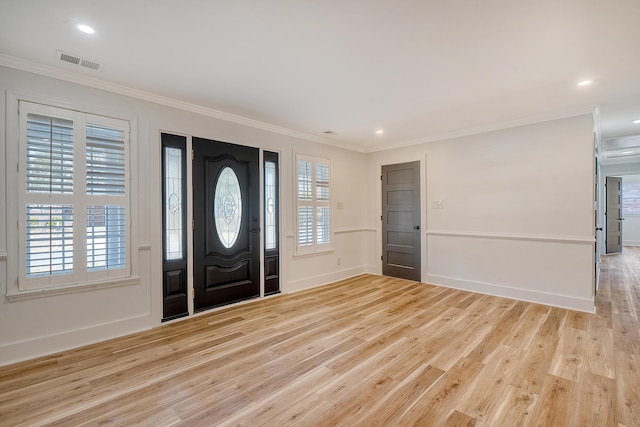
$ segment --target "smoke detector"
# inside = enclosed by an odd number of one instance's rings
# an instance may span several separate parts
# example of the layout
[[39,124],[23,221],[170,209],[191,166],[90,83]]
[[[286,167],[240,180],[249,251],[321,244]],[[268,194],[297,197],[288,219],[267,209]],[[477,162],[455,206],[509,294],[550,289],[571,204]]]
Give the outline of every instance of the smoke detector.
[[81,56],[57,50],[56,53],[57,59],[70,64],[90,69],[96,71],[102,71],[103,65],[96,61],[81,57]]

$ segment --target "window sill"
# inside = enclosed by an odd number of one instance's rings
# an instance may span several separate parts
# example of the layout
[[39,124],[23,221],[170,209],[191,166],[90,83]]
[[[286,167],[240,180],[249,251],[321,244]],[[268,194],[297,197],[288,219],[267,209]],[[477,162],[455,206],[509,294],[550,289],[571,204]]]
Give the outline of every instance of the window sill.
[[63,286],[59,286],[47,288],[35,289],[7,293],[6,298],[11,302],[21,301],[38,298],[79,293],[84,292],[116,287],[134,285],[140,282],[139,276],[131,276],[125,278],[87,282]]

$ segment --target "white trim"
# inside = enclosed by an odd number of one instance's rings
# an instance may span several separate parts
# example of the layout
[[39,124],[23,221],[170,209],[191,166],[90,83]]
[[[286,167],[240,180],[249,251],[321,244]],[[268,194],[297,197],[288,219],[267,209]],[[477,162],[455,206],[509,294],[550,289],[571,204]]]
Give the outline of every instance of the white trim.
[[363,265],[360,266],[325,274],[309,277],[287,283],[285,290],[287,294],[304,290],[336,282],[367,273],[370,273],[371,266]]
[[441,286],[484,294],[524,301],[591,313],[596,313],[593,299],[584,299],[558,294],[549,293],[509,287],[496,284],[459,279],[439,275],[427,274],[423,279],[426,283]]
[[[361,228],[347,228],[337,229],[333,231],[333,235],[340,234],[354,233],[361,232],[377,232],[378,230],[374,228],[363,227]],[[291,233],[285,234],[285,238],[290,239],[294,239],[295,235]]]
[[103,342],[109,339],[121,337],[125,335],[148,330],[152,327],[149,321],[149,312],[132,317],[85,327],[17,342],[0,344],[0,366],[6,365],[43,356],[48,356],[57,352],[68,350],[95,343]]
[[635,247],[640,246],[640,241],[632,240],[623,240],[622,245],[623,246],[633,246]]
[[438,230],[428,230],[425,232],[427,236],[437,236],[460,237],[474,238],[508,240],[535,241],[545,242],[560,243],[595,244],[595,237],[567,236],[535,235],[503,233],[464,232]]
[[138,250],[140,251],[147,250],[151,250],[152,245],[151,242],[140,242],[138,246]]
[[82,74],[60,69],[47,65],[41,64],[4,54],[0,54],[0,65],[15,69],[61,80],[153,103],[242,125],[279,134],[363,153],[366,151],[362,148],[344,141],[337,141],[275,125],[187,102],[144,91]]
[[73,294],[80,292],[94,291],[109,288],[124,286],[136,285],[140,283],[140,278],[137,276],[131,276],[122,278],[105,281],[97,281],[78,283],[65,286],[61,286],[37,289],[32,289],[16,292],[7,292],[6,297],[9,301],[14,302],[43,297]]
[[344,234],[348,233],[367,232],[376,232],[378,231],[374,228],[345,228],[341,229],[338,229],[334,230],[334,234]]

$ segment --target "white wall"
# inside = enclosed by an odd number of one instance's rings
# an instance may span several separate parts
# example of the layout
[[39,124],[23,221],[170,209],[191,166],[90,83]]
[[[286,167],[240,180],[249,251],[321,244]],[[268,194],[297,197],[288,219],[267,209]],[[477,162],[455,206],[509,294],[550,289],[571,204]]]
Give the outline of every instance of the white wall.
[[[0,137],[0,174],[3,178],[0,187],[0,348],[0,365],[158,326],[162,319],[160,137],[162,131],[201,137],[257,147],[280,152],[281,185],[281,228],[282,290],[288,292],[326,283],[371,270],[366,255],[361,249],[367,246],[372,232],[365,221],[366,195],[362,190],[367,185],[362,173],[367,161],[363,154],[234,123],[109,92],[0,66],[0,129],[7,129]],[[17,230],[16,187],[15,166],[6,164],[4,154],[17,144],[17,120],[16,99],[26,98],[129,120],[133,123],[136,130],[132,147],[136,148],[132,173],[139,196],[133,203],[134,239],[138,244],[132,249],[135,272],[140,278],[136,284],[69,294],[9,301],[4,296],[9,288],[14,288],[17,275]],[[327,157],[332,160],[333,204],[334,252],[318,256],[293,257],[293,167],[296,152]],[[343,209],[336,209],[337,201],[342,201]]]
[[[593,123],[590,115],[571,118],[371,154],[368,160],[370,222],[377,228],[377,242],[381,241],[379,218],[381,205],[379,177],[381,165],[420,160],[422,165],[423,203],[423,248],[422,280],[426,282],[588,311],[593,311],[593,244],[594,240],[593,201]],[[443,200],[444,209],[431,209],[434,200]],[[377,271],[381,271],[381,263],[377,261]],[[377,260],[381,250],[378,242]]]

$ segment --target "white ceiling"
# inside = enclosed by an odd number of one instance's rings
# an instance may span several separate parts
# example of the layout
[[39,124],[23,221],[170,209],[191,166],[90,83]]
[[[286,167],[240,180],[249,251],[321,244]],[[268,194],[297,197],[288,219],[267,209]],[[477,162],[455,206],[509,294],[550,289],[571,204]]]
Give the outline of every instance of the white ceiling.
[[[362,151],[368,151],[587,112],[600,104],[603,135],[609,137],[639,133],[629,125],[630,118],[640,118],[640,24],[640,0],[487,0],[321,0],[180,0],[0,0],[0,54],[6,63],[17,58],[94,77],[110,82],[296,131]],[[102,63],[102,71],[84,69],[56,60],[56,49]],[[97,32],[91,36],[76,30],[79,23],[92,25]],[[593,85],[577,88],[576,82],[592,78]],[[335,131],[334,137],[322,134],[328,130]],[[374,134],[381,127],[383,135]]]

